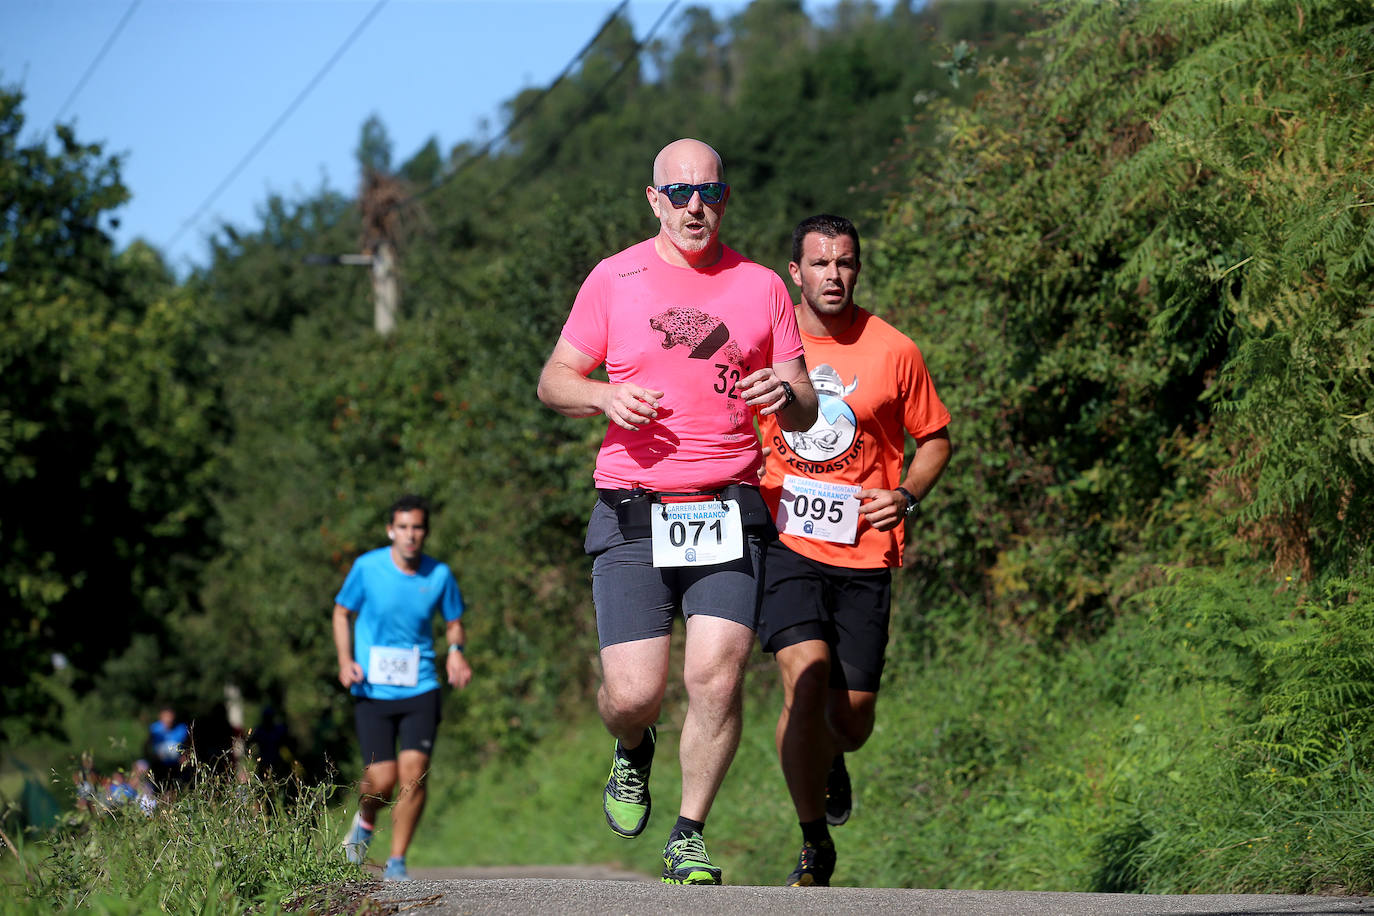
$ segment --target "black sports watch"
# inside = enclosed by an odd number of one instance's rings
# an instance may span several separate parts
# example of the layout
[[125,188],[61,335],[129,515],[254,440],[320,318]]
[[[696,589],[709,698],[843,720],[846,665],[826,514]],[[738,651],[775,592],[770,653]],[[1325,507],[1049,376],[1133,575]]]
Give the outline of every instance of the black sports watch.
[[792,404],[796,401],[796,395],[791,385],[787,381],[779,380],[785,394],[785,398],[783,403],[779,409],[784,409]]
[[904,516],[909,517],[916,512],[919,507],[919,500],[909,491],[903,487],[898,486],[895,490],[903,495],[907,502]]

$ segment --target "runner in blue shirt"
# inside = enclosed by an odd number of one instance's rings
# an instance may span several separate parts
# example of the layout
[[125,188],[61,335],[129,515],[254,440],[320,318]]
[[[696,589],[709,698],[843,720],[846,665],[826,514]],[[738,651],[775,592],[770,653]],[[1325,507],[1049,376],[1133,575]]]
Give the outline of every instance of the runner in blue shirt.
[[445,680],[459,690],[467,686],[473,674],[464,654],[463,599],[450,567],[421,553],[428,532],[429,508],[426,500],[409,494],[400,498],[389,510],[387,532],[391,545],[364,553],[354,563],[334,602],[333,631],[338,660],[338,679],[355,697],[355,720],[364,765],[359,806],[343,845],[348,860],[361,865],[373,836],[376,814],[401,786],[392,814],[391,851],[382,878],[389,881],[407,880],[405,855],[425,804],[425,779],[441,713],[440,687],[431,627],[434,614],[441,614],[446,623]]

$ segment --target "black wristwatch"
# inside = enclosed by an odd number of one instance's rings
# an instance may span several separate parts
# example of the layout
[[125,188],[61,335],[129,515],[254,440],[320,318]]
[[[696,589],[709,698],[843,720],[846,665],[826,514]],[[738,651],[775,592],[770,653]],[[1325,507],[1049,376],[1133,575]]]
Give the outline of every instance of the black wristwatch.
[[791,385],[787,381],[779,380],[785,394],[785,400],[779,409],[784,409],[792,404],[796,401],[796,395]]
[[912,493],[903,487],[898,486],[895,490],[903,495],[907,502],[907,504],[904,515],[907,517],[911,516],[919,507],[919,502]]

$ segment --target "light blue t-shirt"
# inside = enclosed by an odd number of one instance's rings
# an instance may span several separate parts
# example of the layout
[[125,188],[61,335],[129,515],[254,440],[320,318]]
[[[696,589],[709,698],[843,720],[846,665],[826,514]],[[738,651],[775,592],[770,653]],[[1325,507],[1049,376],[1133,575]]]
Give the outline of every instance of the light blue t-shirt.
[[189,730],[186,724],[178,722],[169,727],[163,725],[162,721],[158,719],[149,724],[149,733],[154,755],[159,762],[166,765],[176,765],[180,760],[183,748],[189,744]]
[[[364,682],[351,688],[353,694],[381,700],[404,699],[437,689],[440,683],[436,672],[432,618],[437,610],[446,621],[458,620],[464,612],[464,603],[456,580],[447,565],[422,554],[418,572],[407,575],[392,560],[390,548],[382,547],[365,553],[355,561],[334,602],[358,614],[354,626],[354,658],[364,672]],[[413,686],[371,683],[367,678],[370,656],[374,646],[405,650],[419,649],[418,682]]]

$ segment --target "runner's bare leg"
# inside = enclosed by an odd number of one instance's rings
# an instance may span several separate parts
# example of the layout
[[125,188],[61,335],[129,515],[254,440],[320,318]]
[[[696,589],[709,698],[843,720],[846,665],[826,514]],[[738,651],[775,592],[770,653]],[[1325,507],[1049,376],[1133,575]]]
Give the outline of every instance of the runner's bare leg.
[[716,795],[738,747],[742,724],[742,692],[745,667],[754,644],[754,631],[740,623],[703,614],[695,614],[687,620],[684,681],[688,695],[688,708],[681,735],[680,754],[683,781],[681,815],[694,820],[705,821]]
[[824,640],[809,640],[780,649],[776,654],[784,690],[784,701],[777,723],[775,738],[779,760],[799,821],[805,823],[825,817],[826,778],[837,747],[825,717],[830,691],[829,684],[830,648]]
[[363,820],[375,826],[377,814],[389,803],[397,780],[397,765],[395,760],[372,763],[365,768],[360,785],[359,812]]
[[430,756],[420,751],[407,749],[400,751],[398,764],[400,788],[392,813],[391,857],[404,857],[424,808],[426,800],[425,780]]
[[654,724],[659,716],[668,676],[670,635],[609,645],[601,650],[603,680],[598,692],[598,709],[607,728],[626,749],[637,747],[643,737],[644,729]]

